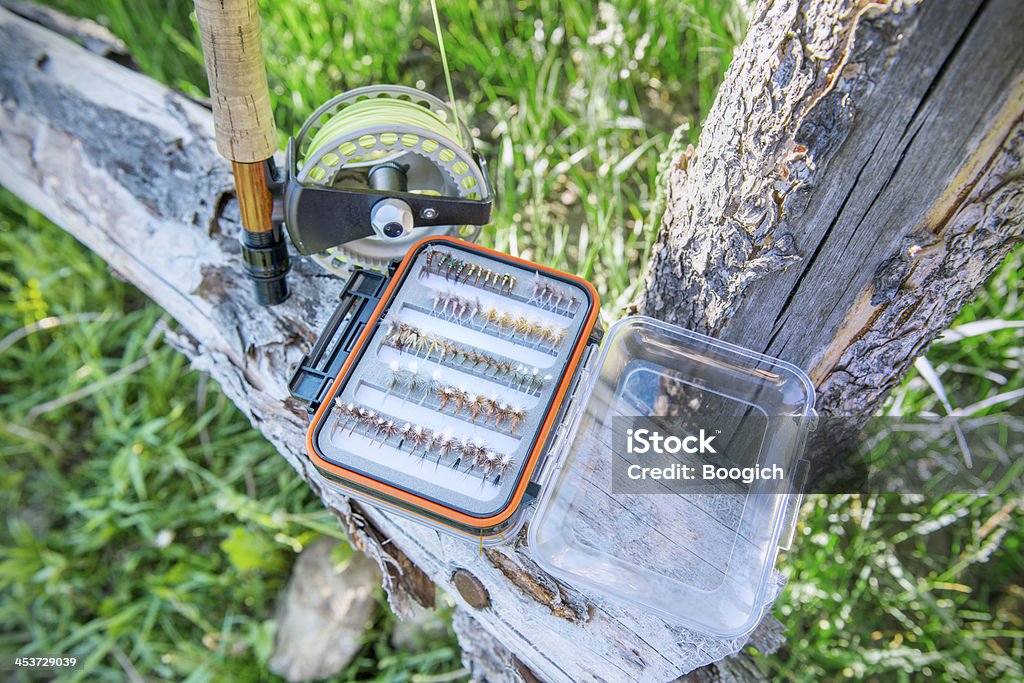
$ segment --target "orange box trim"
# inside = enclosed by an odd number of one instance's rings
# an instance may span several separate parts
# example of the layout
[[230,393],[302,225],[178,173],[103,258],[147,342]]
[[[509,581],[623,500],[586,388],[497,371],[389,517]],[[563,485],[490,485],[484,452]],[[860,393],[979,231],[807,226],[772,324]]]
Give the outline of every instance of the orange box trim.
[[[561,382],[553,395],[550,409],[540,429],[516,487],[506,506],[499,512],[487,517],[477,517],[464,513],[325,460],[316,450],[314,436],[322,418],[331,405],[357,357],[362,355],[354,352],[350,354],[331,386],[330,390],[311,420],[306,439],[307,453],[315,466],[342,480],[348,480],[369,489],[377,491],[467,527],[485,529],[496,526],[507,520],[518,509],[542,452],[555,425],[555,418],[574,377],[599,313],[600,299],[595,287],[583,278],[459,239],[446,236],[430,236],[419,241],[411,247],[391,279],[371,317],[353,348],[360,349],[366,344],[416,255],[427,243],[450,243],[456,246],[511,262],[529,270],[539,271],[580,284],[591,298],[591,308],[569,360]],[[381,500],[382,505],[393,507],[393,503]],[[407,511],[416,514],[415,508]]]

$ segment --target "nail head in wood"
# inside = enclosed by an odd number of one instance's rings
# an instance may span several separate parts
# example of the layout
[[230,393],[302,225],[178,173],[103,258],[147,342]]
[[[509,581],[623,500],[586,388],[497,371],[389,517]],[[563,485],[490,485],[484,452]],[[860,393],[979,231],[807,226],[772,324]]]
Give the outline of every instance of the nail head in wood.
[[488,592],[479,579],[465,569],[457,569],[452,576],[452,581],[462,598],[472,607],[479,609],[485,608],[490,605],[490,598]]

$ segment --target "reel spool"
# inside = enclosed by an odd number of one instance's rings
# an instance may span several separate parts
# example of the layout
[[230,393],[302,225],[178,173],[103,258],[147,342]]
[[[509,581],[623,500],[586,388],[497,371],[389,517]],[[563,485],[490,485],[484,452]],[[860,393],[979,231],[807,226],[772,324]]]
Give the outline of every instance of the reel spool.
[[431,235],[454,235],[472,242],[489,219],[494,194],[483,161],[473,150],[469,131],[445,102],[424,92],[401,86],[368,86],[337,95],[316,110],[288,146],[284,201],[285,223],[296,247],[329,270],[341,273],[354,265],[383,271],[393,261],[401,258],[414,242]]

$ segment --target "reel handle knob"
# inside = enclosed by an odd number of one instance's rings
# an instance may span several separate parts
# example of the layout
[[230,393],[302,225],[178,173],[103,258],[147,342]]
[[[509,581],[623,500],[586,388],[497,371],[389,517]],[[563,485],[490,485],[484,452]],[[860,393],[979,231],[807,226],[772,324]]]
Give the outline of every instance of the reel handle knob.
[[405,201],[395,198],[386,198],[374,205],[371,211],[371,223],[375,231],[381,236],[388,239],[393,239],[403,237],[411,233],[414,228],[414,219],[412,209]]

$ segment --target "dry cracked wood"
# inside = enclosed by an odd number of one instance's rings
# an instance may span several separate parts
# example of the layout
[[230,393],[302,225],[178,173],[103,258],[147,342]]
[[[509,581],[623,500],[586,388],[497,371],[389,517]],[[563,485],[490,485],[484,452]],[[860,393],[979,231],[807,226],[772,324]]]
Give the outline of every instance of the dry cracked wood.
[[760,4],[725,79],[697,146],[678,157],[668,178],[666,210],[645,291],[636,306],[642,312],[782,357],[809,371],[818,389],[820,413],[868,416],[1024,234],[1024,13],[1016,0],[908,1],[787,0]]
[[[288,396],[286,380],[332,310],[342,284],[305,260],[296,258],[291,279],[293,296],[286,304],[266,310],[252,305],[249,285],[241,275],[236,237],[239,227],[228,167],[215,150],[210,112],[144,77],[93,54],[36,25],[0,9],[0,147],[6,159],[0,167],[0,183],[70,232],[168,311],[182,326],[171,340],[190,357],[195,368],[208,372],[336,515],[354,543],[381,565],[391,604],[400,613],[408,611],[411,599],[430,604],[435,584],[453,594],[465,612],[458,623],[475,625],[460,631],[468,653],[479,651],[484,640],[502,644],[505,653],[492,652],[496,666],[483,668],[493,680],[512,679],[529,670],[542,680],[669,680],[700,663],[718,660],[741,647],[742,642],[707,639],[647,616],[585,596],[541,574],[517,544],[484,554],[473,546],[371,509],[362,509],[328,488],[303,455],[304,408]],[[486,590],[486,607],[471,608],[452,585],[456,569],[466,570]],[[778,622],[768,617],[752,641],[760,650],[771,650],[780,643]]]

